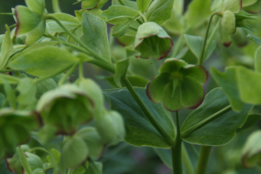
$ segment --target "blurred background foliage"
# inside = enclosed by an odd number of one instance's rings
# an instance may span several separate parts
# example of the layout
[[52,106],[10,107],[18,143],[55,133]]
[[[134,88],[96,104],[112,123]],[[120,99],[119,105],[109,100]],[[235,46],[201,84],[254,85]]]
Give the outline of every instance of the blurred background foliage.
[[[153,149],[144,147],[140,148],[134,147],[125,143],[122,143],[116,146],[107,148],[104,154],[100,160],[103,164],[104,174],[171,174],[172,172],[167,166],[163,164]],[[234,139],[227,145],[213,148],[211,154],[207,172],[207,174],[257,174],[261,173],[261,167],[256,167],[246,170],[241,163],[241,152],[247,138],[253,131],[261,128],[261,124],[260,123],[253,127],[245,130],[238,133]],[[228,48],[223,47],[221,43],[217,44],[217,48],[210,58],[206,61],[204,65],[208,70],[213,67],[223,70],[225,66],[234,65],[243,65],[252,68],[255,50],[257,49],[258,45],[253,42],[248,43],[245,47],[240,47],[234,43]],[[102,80],[108,74],[99,68],[86,65],[85,70],[85,76],[95,79],[101,86],[104,89],[112,88],[106,81]],[[7,2],[4,0],[0,0],[0,12],[6,13],[11,11],[16,5],[25,5],[24,0],[10,0]],[[72,5],[76,0],[60,0],[61,8],[63,12],[74,15],[74,10],[80,9],[80,4]],[[195,145],[184,144],[192,160],[194,167],[196,167],[199,150],[199,146]],[[11,25],[15,23],[12,16],[8,16],[0,15],[0,32],[1,34],[5,32],[4,24]],[[118,42],[114,40],[114,45],[112,53],[117,60],[121,58],[123,47]],[[188,34],[205,36],[204,35],[207,22],[200,28],[189,32]],[[151,79],[153,76],[151,70],[137,68],[136,71],[142,71],[138,74],[143,74],[147,79]],[[0,174],[10,174],[4,161],[0,161]],[[206,93],[218,85],[210,78],[206,86]],[[184,57],[188,62],[192,63],[196,60],[194,55],[189,51]],[[185,120],[186,117],[192,110],[183,110],[180,112],[181,118],[181,122]],[[48,12],[52,12],[52,0],[46,0],[47,8]],[[112,3],[109,0],[104,7],[105,10]],[[184,8],[185,10],[190,0],[186,0]],[[138,63],[145,63],[149,60],[139,60]],[[260,113],[261,109],[257,107],[254,111]],[[173,37],[174,41],[178,38],[174,35]],[[158,67],[163,61],[158,61]],[[257,33],[260,35],[260,29]],[[108,108],[110,104],[107,102]]]

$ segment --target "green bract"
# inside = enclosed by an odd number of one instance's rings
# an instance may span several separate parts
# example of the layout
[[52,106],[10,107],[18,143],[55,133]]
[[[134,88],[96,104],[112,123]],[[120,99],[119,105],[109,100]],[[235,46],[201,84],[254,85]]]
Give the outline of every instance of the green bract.
[[17,23],[16,32],[15,30],[15,35],[18,35],[27,34],[26,43],[28,45],[30,45],[34,43],[41,38],[45,31],[45,21],[43,15],[44,17],[45,9],[45,1],[43,0],[26,0],[26,3],[28,7],[22,6],[16,6],[15,11],[15,16]]
[[69,85],[64,85],[56,89],[50,91],[44,94],[40,99],[37,105],[37,110],[42,116],[45,123],[48,124],[55,125],[57,129],[57,134],[74,134],[77,129],[79,124],[89,121],[91,119],[93,110],[92,101],[88,98],[86,93],[82,90],[76,86],[67,84]]
[[31,131],[39,127],[40,123],[38,116],[35,113],[23,111],[16,111],[9,109],[5,108],[7,109],[1,109],[0,112],[0,158],[2,158],[11,157],[15,152],[16,146],[25,143],[29,140]]
[[202,85],[205,84],[208,78],[208,74],[204,68],[200,66],[195,66],[189,65],[185,62],[181,60],[175,59],[167,59],[164,64],[160,67],[159,72],[160,74],[153,79],[147,86],[147,95],[152,101],[156,103],[161,102],[165,108],[171,111],[175,111],[179,110],[183,108],[194,108],[200,105],[204,98],[204,90]]
[[162,59],[166,57],[169,53],[174,44],[170,37],[162,27],[161,27],[157,24],[153,22],[148,22],[139,26],[136,36],[135,43],[135,49],[139,51],[141,53],[140,58],[150,58],[152,57],[156,59]]

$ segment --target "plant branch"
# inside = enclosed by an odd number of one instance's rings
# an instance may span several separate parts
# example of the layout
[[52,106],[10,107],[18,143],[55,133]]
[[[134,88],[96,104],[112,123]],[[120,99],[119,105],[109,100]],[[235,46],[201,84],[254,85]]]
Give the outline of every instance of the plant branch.
[[129,91],[137,103],[140,107],[151,123],[159,132],[165,139],[168,143],[170,146],[174,145],[174,142],[172,138],[164,129],[155,119],[143,102],[138,95],[129,81],[126,77],[124,78],[122,78],[122,82],[124,83],[126,87]]
[[182,144],[182,161],[184,165],[187,172],[187,174],[194,174],[194,169],[188,153],[184,144]]
[[209,21],[205,37],[202,51],[201,55],[198,62],[198,65],[202,65],[203,63],[204,55],[206,48],[207,40],[211,24],[212,21],[214,16],[216,15],[220,15],[220,12],[215,12],[211,15],[210,20],[211,21]]
[[200,151],[200,155],[198,163],[197,168],[196,174],[205,174],[206,172],[207,165],[210,154],[212,147],[210,146],[202,146]]
[[60,5],[59,4],[59,0],[52,0],[52,4],[53,10],[55,13],[61,13]]
[[176,132],[177,130],[176,136],[175,143],[173,147],[171,149],[172,153],[172,157],[173,169],[174,174],[183,174],[182,169],[182,140],[180,136],[180,129],[179,116],[177,111],[176,113]]
[[215,113],[203,120],[192,126],[188,129],[185,132],[181,133],[181,137],[183,138],[188,136],[188,135],[196,130],[197,130],[208,123],[219,117],[224,114],[228,112],[232,109],[230,104],[229,106],[228,104],[228,106],[222,109]]

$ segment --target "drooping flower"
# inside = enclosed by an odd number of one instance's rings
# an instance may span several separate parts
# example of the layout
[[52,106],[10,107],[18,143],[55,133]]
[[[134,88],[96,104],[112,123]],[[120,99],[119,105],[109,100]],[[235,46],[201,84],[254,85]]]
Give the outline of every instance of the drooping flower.
[[152,58],[152,57],[159,60],[164,58],[168,55],[172,48],[174,44],[171,38],[170,37],[162,27],[157,24],[153,22],[148,22],[139,26],[136,36],[135,43],[135,49],[141,53],[138,57],[143,58]]
[[204,98],[204,91],[203,84],[205,84],[208,78],[208,73],[203,67],[199,66],[188,65],[187,63],[181,60],[177,59],[167,59],[164,64],[160,67],[159,71],[159,75],[154,78],[147,86],[147,95],[153,102],[157,103],[161,102],[163,106],[167,109],[171,111],[175,111],[179,110],[183,108],[194,108],[200,105]]

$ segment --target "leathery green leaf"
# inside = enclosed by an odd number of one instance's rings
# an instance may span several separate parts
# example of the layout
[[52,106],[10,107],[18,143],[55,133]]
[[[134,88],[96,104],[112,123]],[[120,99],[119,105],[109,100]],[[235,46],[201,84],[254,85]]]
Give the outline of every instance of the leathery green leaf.
[[140,12],[141,11],[143,13],[147,10],[152,0],[137,0],[137,4]]
[[[192,0],[188,7],[188,9],[185,15],[185,18],[186,22],[188,25],[187,27],[189,28],[194,27],[201,24],[210,16],[211,12],[211,0],[194,0],[193,2]],[[199,12],[200,9],[200,14]]]
[[242,127],[245,122],[247,118],[248,114],[252,107],[251,105],[245,105],[241,112],[237,112],[233,111],[230,107],[229,101],[225,94],[221,88],[216,88],[211,91],[206,97],[202,105],[192,112],[187,118],[184,122],[181,128],[181,136],[183,140],[193,144],[196,144],[210,146],[217,146],[226,144],[232,140],[235,135],[238,128]]
[[114,77],[114,80],[117,86],[121,87],[121,78],[125,77],[128,69],[129,63],[129,59],[125,59],[123,60],[122,60],[116,63],[116,69]]
[[[199,36],[186,35],[186,33],[184,36],[186,40],[187,44],[189,48],[198,59],[200,58],[203,47],[204,42],[204,38]],[[205,60],[212,54],[216,47],[216,43],[215,41],[211,41],[210,45],[209,46],[205,51],[205,55],[203,59],[204,60]]]
[[164,24],[171,16],[172,15],[172,11],[174,2],[174,0],[154,0],[151,4],[147,11],[146,16],[148,20],[148,21],[152,21],[158,23],[160,25]]
[[11,68],[15,70],[19,70],[24,71],[29,74],[34,76],[43,77],[48,77],[56,75],[61,73],[77,62],[78,59],[71,54],[71,53],[64,49],[59,48],[54,46],[44,46],[29,51],[25,51],[25,52],[21,54],[13,60],[9,62],[8,66]]
[[249,116],[248,114],[247,120],[244,124],[242,128],[241,126],[240,130],[239,128],[238,131],[241,131],[251,127],[256,124],[261,120],[261,115],[259,114],[250,114]]
[[255,72],[246,68],[242,67],[238,67],[237,71],[238,75],[238,85],[240,93],[241,100],[244,102],[252,104],[261,104],[261,97],[260,99],[261,91],[260,87],[261,83],[260,81],[261,75],[261,73]]
[[114,6],[109,7],[107,11],[106,9],[101,15],[107,18],[107,22],[114,24],[116,24],[122,22],[122,21],[128,19],[126,20],[132,19],[138,16],[136,15],[139,15],[139,12],[129,7],[125,6],[118,5],[114,5]]
[[[126,134],[125,141],[133,145],[138,146],[145,146],[166,148],[170,148],[170,146],[167,142],[150,122],[146,116],[135,101],[127,89],[123,88],[116,90],[109,90],[104,92],[109,98],[111,102],[111,108],[119,112],[123,116],[125,123],[126,130]],[[141,99],[145,104],[149,111],[153,114],[154,118],[162,127],[166,132],[170,134],[170,137],[175,138],[175,130],[174,125],[169,114],[164,109],[161,104],[156,104],[151,102],[147,97],[145,89],[141,88],[135,88],[136,91]]]
[[13,45],[10,34],[10,30],[8,26],[6,24],[6,31],[3,42],[1,48],[0,65],[0,70],[2,70],[4,68],[8,61],[10,56],[12,53],[13,49]]
[[222,73],[217,70],[212,68],[211,71],[211,73],[218,84],[218,85],[222,87],[223,91],[225,92],[228,97],[231,104],[234,110],[239,112],[243,107],[244,105],[240,98],[240,94],[237,83],[237,74],[236,67],[228,67],[225,72],[226,73]]
[[99,55],[107,61],[110,62],[111,60],[111,56],[108,38],[107,33],[107,27],[105,22],[100,18],[99,17],[86,12],[83,13],[82,22],[82,26],[84,35],[83,35],[82,39],[85,44],[91,49],[93,50]]

